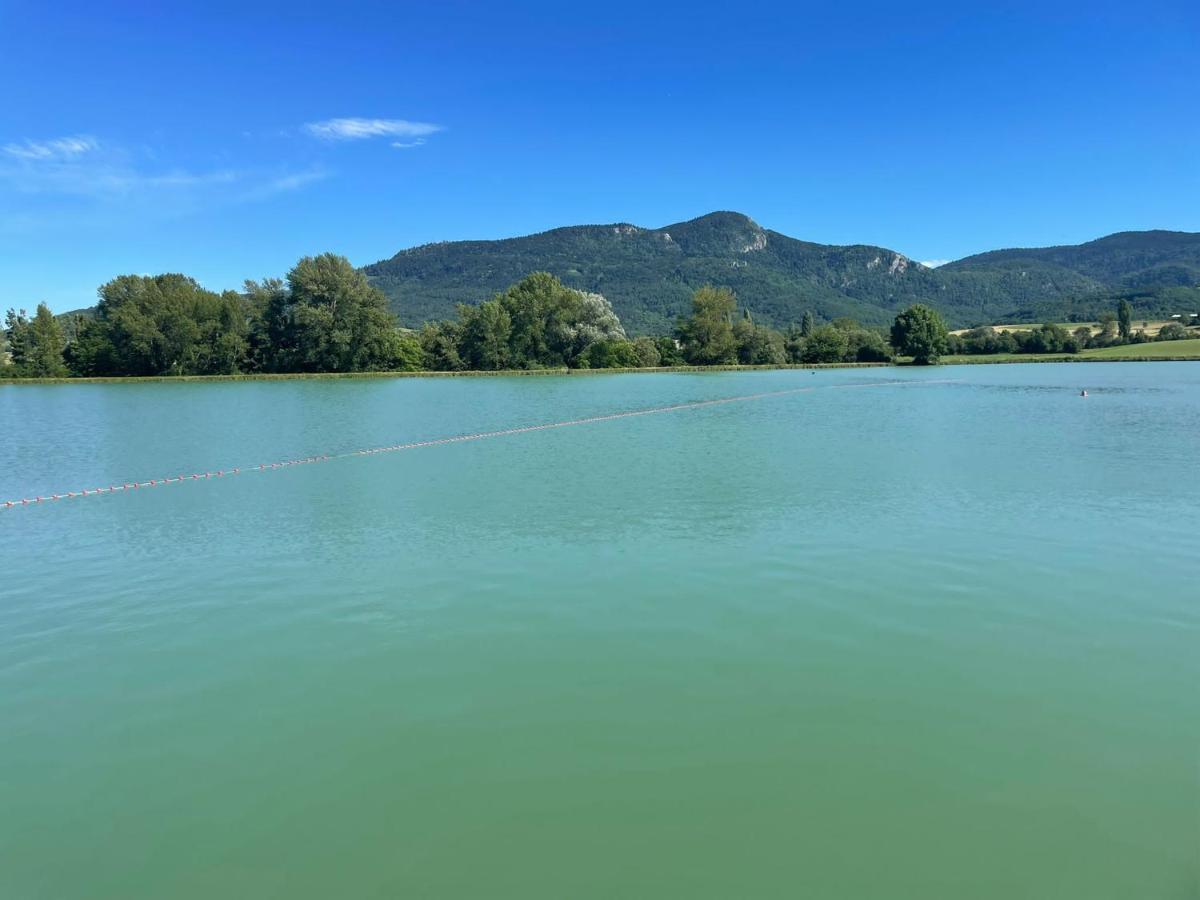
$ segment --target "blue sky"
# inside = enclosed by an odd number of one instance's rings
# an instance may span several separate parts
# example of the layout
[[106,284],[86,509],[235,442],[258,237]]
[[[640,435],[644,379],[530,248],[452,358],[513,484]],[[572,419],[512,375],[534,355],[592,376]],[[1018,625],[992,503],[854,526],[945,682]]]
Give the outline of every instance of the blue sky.
[[871,4],[608,2],[602,4],[413,2],[379,3],[54,3],[0,2],[0,308],[48,302],[57,312],[93,303],[97,285],[118,274],[183,271],[216,290],[285,272],[300,256],[332,249],[363,265],[427,241],[513,236],[566,224],[625,221],[656,227],[721,208],[745,212],[767,227],[816,242],[881,244],[922,260],[947,259],[1002,246],[1074,243],[1126,228],[1200,229],[1200,10],[1194,2]]

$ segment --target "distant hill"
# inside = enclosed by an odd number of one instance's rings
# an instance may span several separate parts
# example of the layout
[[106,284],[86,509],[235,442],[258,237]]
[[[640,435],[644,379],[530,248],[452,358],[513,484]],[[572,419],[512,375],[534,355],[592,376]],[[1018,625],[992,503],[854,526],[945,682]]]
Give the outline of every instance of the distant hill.
[[519,238],[429,244],[401,251],[392,258],[364,267],[364,272],[386,294],[405,325],[452,316],[457,302],[478,303],[532,271],[549,271],[574,288],[605,294],[630,333],[666,332],[689,306],[691,292],[705,283],[732,287],[758,320],[781,327],[799,321],[808,309],[824,320],[850,315],[867,324],[887,325],[898,311],[912,302],[928,302],[940,309],[952,326],[970,326],[1034,313],[1065,319],[1070,310],[1093,316],[1092,304],[1107,303],[1115,291],[1134,291],[1154,305],[1160,288],[1200,285],[1200,234],[1158,231],[1122,233],[1078,246],[991,251],[932,270],[890,249],[867,245],[834,246],[803,241],[763,228],[742,213],[718,212],[655,229],[623,223],[566,227]]
[[1022,268],[1044,272],[1051,277],[1063,277],[1063,272],[1088,279],[1099,288],[1115,289],[1144,287],[1148,285],[1194,286],[1200,282],[1200,233],[1153,230],[1138,232],[1121,232],[1079,245],[995,250],[957,260],[942,267],[947,271],[990,271]]
[[964,258],[943,266],[939,271],[958,277],[991,280],[1002,284],[1022,280],[1044,285],[1080,284],[1075,289],[1027,292],[1023,298],[1014,297],[1014,307],[1000,319],[1011,321],[1039,321],[1053,318],[1061,321],[1093,319],[1101,309],[1112,309],[1122,297],[1133,304],[1137,318],[1200,311],[1200,233],[1152,230],[1139,232],[1121,232],[1078,245],[996,250]]

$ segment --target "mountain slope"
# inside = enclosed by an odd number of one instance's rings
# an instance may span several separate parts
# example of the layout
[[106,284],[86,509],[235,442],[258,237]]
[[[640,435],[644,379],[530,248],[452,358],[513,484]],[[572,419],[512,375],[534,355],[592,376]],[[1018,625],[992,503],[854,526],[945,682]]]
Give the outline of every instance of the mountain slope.
[[455,303],[478,303],[532,271],[547,270],[574,288],[604,293],[631,333],[666,332],[688,307],[692,291],[706,283],[729,286],[760,321],[781,327],[799,321],[807,308],[824,320],[849,315],[869,324],[886,324],[906,304],[924,301],[938,307],[954,327],[995,321],[1021,310],[1064,311],[1115,289],[1200,284],[1200,235],[1175,232],[1133,232],[1114,235],[1079,246],[995,251],[967,258],[934,270],[889,249],[866,245],[834,246],[801,241],[762,227],[741,213],[717,212],[691,220],[651,229],[625,224],[574,226],[506,240],[439,243],[416,247],[364,268],[364,272],[386,293],[406,326],[453,315]]
[[1152,284],[1192,286],[1200,282],[1200,233],[1154,230],[1139,232],[1121,232],[1079,245],[997,250],[971,256],[948,264],[943,268],[948,271],[980,271],[1011,270],[1028,267],[1051,274],[1069,272],[1088,279],[1104,288],[1134,288]]
[[806,308],[827,319],[850,314],[866,322],[884,324],[900,306],[936,294],[941,282],[933,271],[887,249],[862,245],[840,247],[803,242],[762,228],[742,214],[721,212],[651,230],[627,224],[569,227],[515,239],[431,244],[403,251],[391,259],[365,267],[364,271],[388,296],[406,324],[451,316],[455,302],[478,302],[534,270],[550,271],[571,287],[605,294],[630,332],[666,331],[689,306],[692,291],[706,283],[731,286],[743,304],[764,321],[782,325],[799,320]]

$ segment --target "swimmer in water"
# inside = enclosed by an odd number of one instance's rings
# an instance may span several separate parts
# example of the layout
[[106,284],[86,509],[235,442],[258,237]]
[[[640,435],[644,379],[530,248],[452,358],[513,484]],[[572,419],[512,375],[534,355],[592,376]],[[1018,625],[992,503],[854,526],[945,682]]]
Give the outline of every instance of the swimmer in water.
[[1087,397],[1088,393],[1086,389],[1082,389],[1080,395],[1082,397]]

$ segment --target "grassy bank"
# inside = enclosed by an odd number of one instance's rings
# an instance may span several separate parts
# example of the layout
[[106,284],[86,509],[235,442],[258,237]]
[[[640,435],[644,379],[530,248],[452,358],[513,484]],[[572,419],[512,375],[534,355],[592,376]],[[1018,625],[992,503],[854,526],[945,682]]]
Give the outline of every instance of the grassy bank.
[[[912,364],[910,359],[900,358],[894,362],[755,365],[683,366],[643,368],[501,370],[495,371],[397,371],[345,373],[240,374],[228,375],[71,378],[0,378],[0,385],[94,384],[115,384],[201,382],[276,381],[320,379],[439,378],[569,376],[641,373],[695,373],[737,371],[887,368],[894,365],[906,366]],[[943,357],[940,363],[949,365],[1084,362],[1150,361],[1200,361],[1200,339],[1118,346],[1084,351],[1077,354],[1021,354],[959,355]]]
[[1098,358],[1125,359],[1200,358],[1200,338],[1116,346],[1084,351],[1080,355]]
[[843,368],[877,368],[890,367],[892,363],[877,362],[873,363],[833,363],[809,364],[682,366],[647,368],[625,368],[579,369],[557,368],[483,371],[398,371],[339,373],[299,373],[277,374],[248,373],[224,375],[138,376],[75,378],[0,378],[0,385],[41,384],[82,384],[275,381],[325,379],[424,378],[434,377],[441,378],[567,376],[580,376],[631,373],[696,373],[729,371],[838,369]]

